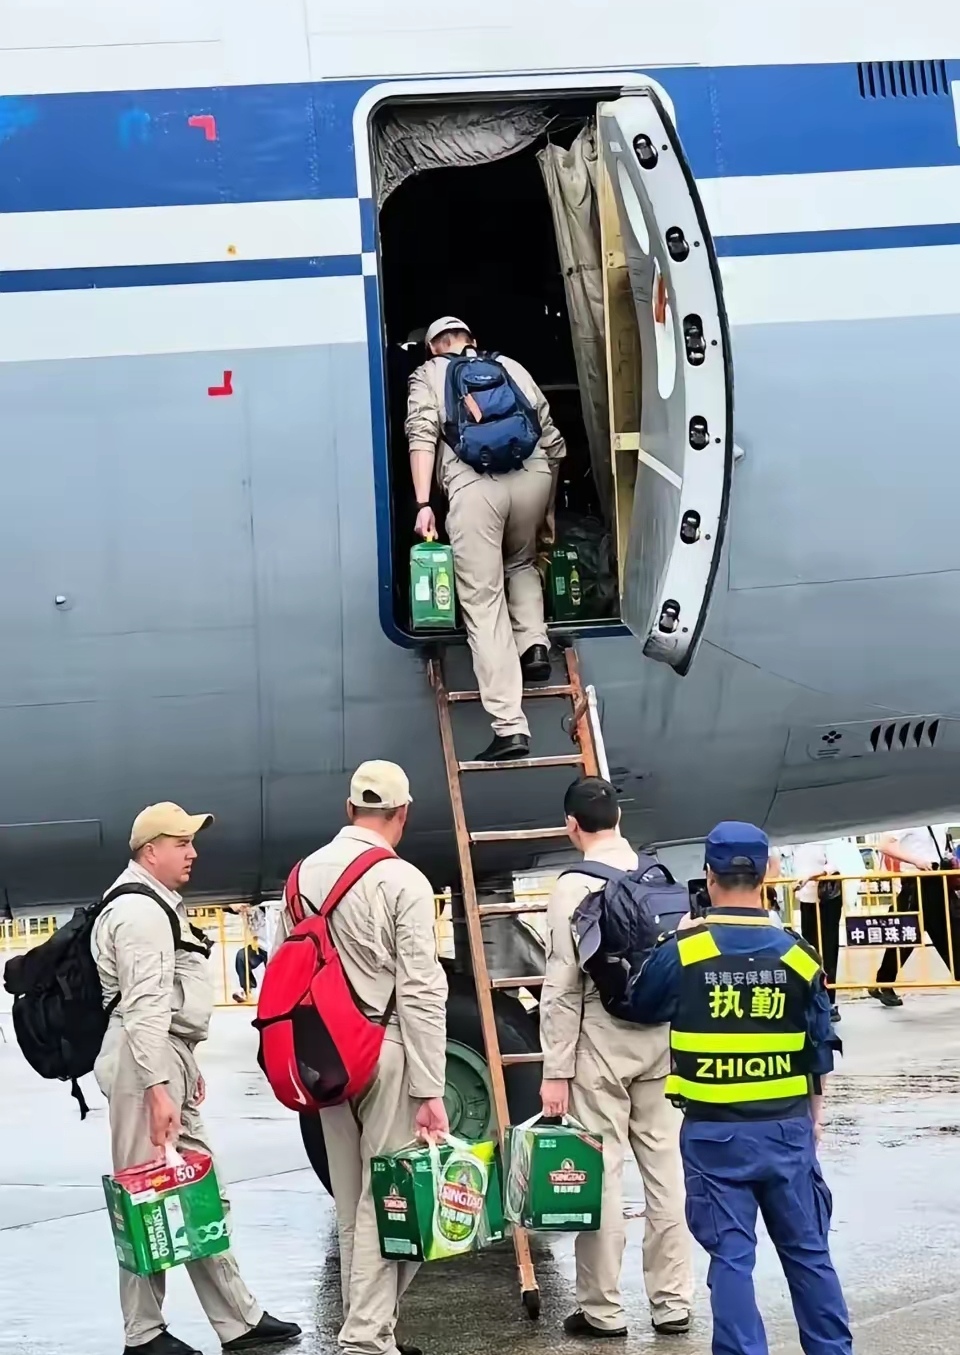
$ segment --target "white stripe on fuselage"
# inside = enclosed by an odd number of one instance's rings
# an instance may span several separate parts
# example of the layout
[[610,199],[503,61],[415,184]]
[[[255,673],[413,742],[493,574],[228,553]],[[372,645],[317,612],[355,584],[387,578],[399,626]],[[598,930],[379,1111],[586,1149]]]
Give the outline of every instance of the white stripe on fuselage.
[[365,342],[366,336],[363,279],[358,276],[221,283],[86,289],[69,291],[0,293],[0,362],[186,352],[225,351]]
[[[356,198],[253,202],[0,214],[0,256],[7,271],[256,260],[359,254],[361,249],[360,207]],[[936,225],[960,222],[960,165],[917,168],[701,179],[698,184],[713,236],[760,237],[772,234]]]
[[749,236],[782,233],[899,227],[960,222],[960,165],[929,167],[699,179],[698,186],[713,236]]
[[360,202],[352,198],[256,202],[0,214],[0,256],[5,270],[60,269],[268,259],[357,254],[361,251]]
[[939,246],[726,258],[720,260],[727,309],[731,325],[885,319],[960,314],[960,245]]

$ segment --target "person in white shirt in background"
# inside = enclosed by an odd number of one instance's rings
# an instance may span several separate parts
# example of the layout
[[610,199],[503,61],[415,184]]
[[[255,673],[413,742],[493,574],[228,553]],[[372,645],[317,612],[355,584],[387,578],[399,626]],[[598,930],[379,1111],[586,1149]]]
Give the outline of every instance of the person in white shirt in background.
[[[823,964],[827,989],[831,999],[831,1017],[835,1023],[841,1019],[836,1000],[836,982],[839,957],[839,938],[843,907],[843,888],[839,880],[831,886],[828,876],[845,874],[835,842],[814,842],[797,845],[793,855],[793,870],[800,882],[795,889],[795,898],[800,907],[799,924],[803,937],[818,950]],[[862,870],[862,860],[857,853],[857,860]]]
[[[922,897],[924,930],[948,967],[951,962],[943,879],[938,877],[925,882],[908,878],[902,879],[894,907],[897,913],[915,912]],[[884,835],[874,848],[892,861],[903,876],[909,877],[940,869],[941,850],[930,827],[916,827],[899,833]],[[892,983],[905,965],[912,951],[912,947],[894,948],[886,950],[876,977],[876,984]],[[901,1007],[904,1001],[892,988],[874,987],[868,993],[887,1007]],[[960,953],[953,956],[954,976],[960,966]]]

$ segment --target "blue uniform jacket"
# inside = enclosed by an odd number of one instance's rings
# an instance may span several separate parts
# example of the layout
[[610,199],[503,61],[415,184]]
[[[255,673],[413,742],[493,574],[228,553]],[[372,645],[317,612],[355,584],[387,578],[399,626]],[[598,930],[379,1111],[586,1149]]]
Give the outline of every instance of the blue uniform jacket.
[[[631,983],[628,995],[629,1019],[640,1024],[672,1023],[676,1018],[682,968],[679,956],[677,936],[672,936],[655,948]],[[834,1048],[841,1048],[831,1022],[831,1004],[821,972],[811,985],[806,1012],[807,1031],[811,1056],[809,1072],[818,1078],[832,1071],[834,1066]],[[747,955],[757,947],[761,934],[767,946],[785,953],[797,940],[793,933],[771,923],[768,937],[755,927],[715,924],[711,929],[724,955]],[[714,914],[730,914],[756,917],[756,909],[724,907],[707,912],[705,921],[710,922]]]

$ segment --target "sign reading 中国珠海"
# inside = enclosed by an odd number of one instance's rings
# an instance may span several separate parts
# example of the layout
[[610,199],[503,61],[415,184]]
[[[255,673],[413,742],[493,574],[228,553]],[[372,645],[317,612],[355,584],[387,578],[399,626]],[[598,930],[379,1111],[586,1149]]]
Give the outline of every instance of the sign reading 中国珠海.
[[851,947],[894,946],[915,946],[924,944],[918,913],[862,914],[845,917],[847,942]]

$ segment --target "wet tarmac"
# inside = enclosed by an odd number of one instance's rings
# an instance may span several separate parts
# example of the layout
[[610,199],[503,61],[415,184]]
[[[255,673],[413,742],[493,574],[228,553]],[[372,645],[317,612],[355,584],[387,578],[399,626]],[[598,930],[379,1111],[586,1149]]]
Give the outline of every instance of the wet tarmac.
[[[844,1003],[845,1070],[831,1082],[828,1134],[821,1155],[835,1198],[833,1251],[849,1299],[859,1355],[926,1355],[960,1348],[960,994],[911,995],[903,1009],[890,1012],[867,1000]],[[0,1009],[0,1351],[17,1355],[109,1355],[122,1349],[112,1246],[98,1178],[108,1167],[108,1138],[102,1099],[91,1091],[92,1114],[82,1126],[66,1088],[40,1082],[24,1063],[13,1041],[8,1010]],[[233,1199],[236,1249],[249,1284],[270,1310],[304,1325],[303,1355],[334,1355],[339,1307],[339,1280],[332,1205],[304,1162],[295,1120],[273,1101],[254,1065],[254,1038],[245,1012],[219,1011],[203,1062],[208,1084],[207,1119]],[[518,1302],[511,1249],[422,1269],[404,1305],[402,1335],[432,1354],[573,1352],[579,1344],[563,1336],[558,1324],[572,1307],[572,1239],[537,1244],[543,1313],[536,1326],[524,1316]],[[690,1337],[664,1341],[651,1334],[641,1279],[642,1193],[637,1172],[628,1173],[629,1242],[623,1278],[631,1329],[627,1341],[609,1343],[613,1350],[652,1349],[707,1355],[711,1339],[703,1257],[698,1253],[697,1319]],[[773,1352],[799,1353],[785,1285],[769,1242],[762,1238],[756,1282]],[[219,1348],[181,1271],[170,1275],[167,1311],[172,1330],[210,1354]]]

